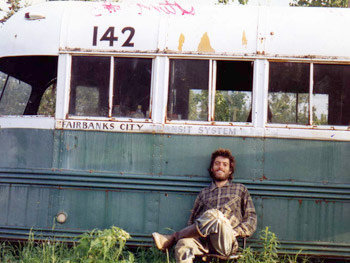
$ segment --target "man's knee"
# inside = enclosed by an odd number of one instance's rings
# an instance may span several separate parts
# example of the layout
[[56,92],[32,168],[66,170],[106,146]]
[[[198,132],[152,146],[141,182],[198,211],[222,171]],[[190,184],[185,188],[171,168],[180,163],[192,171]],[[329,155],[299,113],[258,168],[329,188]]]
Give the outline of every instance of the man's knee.
[[230,230],[232,229],[231,225],[229,221],[224,215],[222,212],[216,209],[210,209],[203,213],[196,221],[200,234],[205,237],[211,234],[217,233],[227,229]]

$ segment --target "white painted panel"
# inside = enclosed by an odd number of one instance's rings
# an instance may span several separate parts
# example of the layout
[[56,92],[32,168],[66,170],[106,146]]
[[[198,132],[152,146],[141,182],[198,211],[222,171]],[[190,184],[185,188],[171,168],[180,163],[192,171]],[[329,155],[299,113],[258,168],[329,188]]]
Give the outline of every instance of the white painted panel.
[[26,128],[45,129],[54,129],[55,125],[55,120],[53,117],[31,116],[9,116],[7,117],[0,117],[0,129],[9,128]]
[[[60,28],[62,21],[62,15],[66,6],[56,2],[48,3],[37,5],[22,9],[4,24],[0,24],[0,57],[4,56],[27,55],[58,55],[58,51],[60,34]],[[25,18],[25,13],[41,15],[45,17],[44,19],[34,20],[29,20]]]
[[309,56],[316,56],[321,58],[333,56],[350,57],[350,35],[347,28],[350,23],[350,9],[342,8],[272,8],[266,9],[268,12],[268,23],[269,31],[266,36],[266,54],[269,55],[298,57]]

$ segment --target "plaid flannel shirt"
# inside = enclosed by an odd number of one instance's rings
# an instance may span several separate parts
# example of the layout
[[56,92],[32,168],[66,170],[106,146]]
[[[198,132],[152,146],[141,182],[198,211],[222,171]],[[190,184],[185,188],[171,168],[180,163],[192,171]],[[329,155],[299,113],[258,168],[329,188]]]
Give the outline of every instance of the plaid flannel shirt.
[[200,217],[204,212],[210,209],[217,209],[223,213],[229,220],[234,231],[241,237],[250,236],[255,232],[257,224],[257,218],[254,205],[247,189],[243,184],[229,182],[222,187],[217,187],[213,181],[211,185],[203,189],[196,198],[188,224],[190,225],[194,223],[196,218]]

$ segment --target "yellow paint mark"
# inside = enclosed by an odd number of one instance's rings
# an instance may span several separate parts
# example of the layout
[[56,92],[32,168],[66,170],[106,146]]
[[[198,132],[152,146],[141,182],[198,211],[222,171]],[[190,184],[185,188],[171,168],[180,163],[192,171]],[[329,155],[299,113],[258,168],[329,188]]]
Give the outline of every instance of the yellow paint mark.
[[215,50],[211,47],[209,38],[207,33],[208,32],[204,33],[198,46],[198,52],[214,52]]
[[245,31],[243,31],[242,38],[242,45],[245,47],[247,47],[247,40]]
[[185,40],[185,38],[183,34],[181,32],[179,39],[178,51],[182,52],[180,51],[182,51],[183,44]]

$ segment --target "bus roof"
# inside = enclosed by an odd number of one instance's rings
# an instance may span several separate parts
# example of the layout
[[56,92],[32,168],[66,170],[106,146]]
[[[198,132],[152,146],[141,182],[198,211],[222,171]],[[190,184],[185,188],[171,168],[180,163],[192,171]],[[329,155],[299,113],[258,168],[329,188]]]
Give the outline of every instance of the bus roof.
[[89,53],[138,53],[176,55],[181,54],[227,56],[247,58],[255,56],[272,59],[289,59],[350,60],[350,36],[346,26],[350,24],[350,9],[330,8],[266,7],[249,6],[201,5],[184,1],[162,1],[142,3],[135,2],[129,3],[85,2],[68,2],[64,1],[48,2],[22,9],[0,27],[0,56],[55,55],[68,52]]

